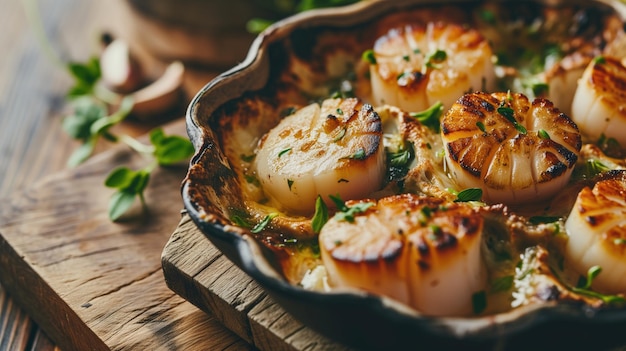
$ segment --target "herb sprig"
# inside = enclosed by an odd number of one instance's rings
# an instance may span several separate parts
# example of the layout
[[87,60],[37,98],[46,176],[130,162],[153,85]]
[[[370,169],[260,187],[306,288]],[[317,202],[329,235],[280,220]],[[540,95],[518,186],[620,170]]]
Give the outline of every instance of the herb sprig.
[[[101,74],[98,58],[91,58],[85,63],[70,62],[66,68],[74,79],[74,84],[69,90],[67,96],[73,112],[63,119],[62,126],[65,132],[73,138],[81,142],[80,146],[73,152],[68,161],[68,166],[73,167],[82,163],[92,155],[98,142],[101,138],[113,142],[122,142],[138,153],[152,159],[149,165],[139,170],[132,170],[126,167],[115,168],[107,177],[103,185],[117,190],[110,199],[108,213],[110,220],[116,221],[131,208],[137,197],[140,201],[145,212],[147,206],[143,194],[149,182],[152,171],[159,166],[167,166],[176,164],[189,158],[193,154],[194,149],[190,141],[180,136],[166,136],[161,128],[155,128],[150,133],[150,145],[145,144],[130,136],[124,134],[118,135],[111,131],[112,127],[121,123],[130,115],[133,105],[133,99],[129,96],[118,96],[104,89],[99,85]],[[114,104],[119,100],[119,107],[113,112],[109,114],[109,107]]]

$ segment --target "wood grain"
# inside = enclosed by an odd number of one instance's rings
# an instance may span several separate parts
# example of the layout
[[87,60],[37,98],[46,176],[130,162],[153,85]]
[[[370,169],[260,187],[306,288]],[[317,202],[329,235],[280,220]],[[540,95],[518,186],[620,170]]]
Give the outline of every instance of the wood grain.
[[163,270],[167,283],[170,288],[201,309],[216,316],[222,323],[242,338],[261,350],[308,350],[312,351],[331,350],[349,350],[348,348],[324,337],[304,326],[294,319],[277,304],[248,276],[235,266],[216,248],[206,238],[186,214],[162,251]]
[[[96,156],[80,167],[57,174],[36,185],[5,200],[0,205],[0,279],[14,298],[63,350],[116,350],[233,349],[248,350],[252,348],[210,316],[188,303],[165,285],[161,268],[161,251],[181,217],[180,184],[187,166],[156,170],[146,191],[146,199],[150,206],[149,215],[142,215],[139,204],[121,223],[111,223],[106,216],[107,203],[112,191],[102,185],[104,177],[115,166],[124,165],[135,169],[144,166],[149,161],[121,146]],[[184,121],[178,120],[165,133],[184,134]]]

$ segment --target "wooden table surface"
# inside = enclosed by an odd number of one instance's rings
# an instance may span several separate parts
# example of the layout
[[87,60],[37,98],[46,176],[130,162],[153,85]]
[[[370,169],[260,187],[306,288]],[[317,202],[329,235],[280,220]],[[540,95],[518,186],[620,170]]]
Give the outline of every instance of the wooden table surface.
[[[119,14],[123,1],[68,0],[43,1],[31,0],[0,0],[0,93],[0,198],[4,198],[19,190],[24,189],[52,174],[67,169],[66,161],[77,144],[62,131],[61,124],[63,116],[68,112],[65,95],[72,82],[71,78],[52,56],[57,56],[63,61],[84,61],[99,50],[98,39],[103,30],[116,34],[124,30],[127,18]],[[0,350],[53,350],[58,349],[0,285]],[[222,68],[215,68],[211,70],[203,69],[186,78],[184,85],[187,100]],[[121,128],[128,134],[141,135],[163,120],[182,118],[183,111],[152,123],[126,121]],[[39,35],[40,31],[45,34],[53,55],[48,52]],[[109,146],[105,145],[99,148],[99,153]]]

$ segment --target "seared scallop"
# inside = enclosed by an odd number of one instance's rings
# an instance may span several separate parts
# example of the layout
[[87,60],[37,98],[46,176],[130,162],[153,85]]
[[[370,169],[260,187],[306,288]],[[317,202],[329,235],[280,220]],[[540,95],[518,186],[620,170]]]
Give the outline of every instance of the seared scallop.
[[428,315],[468,315],[472,313],[472,295],[484,289],[485,279],[485,269],[480,253],[483,219],[469,204],[449,202],[430,197],[421,197],[410,193],[382,198],[377,202],[366,200],[359,202],[346,202],[347,207],[361,206],[362,211],[355,211],[352,217],[336,216],[329,220],[322,229],[319,238],[321,254],[332,287],[356,287],[374,293],[391,297],[407,304]]
[[567,184],[577,160],[582,144],[580,134],[575,123],[567,116],[559,111],[550,101],[543,99],[536,99],[531,102],[525,95],[506,93],[473,93],[462,96],[444,116],[441,123],[448,172],[461,188],[481,188],[483,192],[483,200],[490,203],[518,204],[535,202],[552,196]]
[[307,215],[312,214],[318,194],[325,199],[330,195],[338,195],[345,200],[364,197],[382,186],[385,170],[384,149],[382,139],[382,128],[380,118],[370,105],[364,104],[359,99],[327,99],[320,105],[315,103],[305,107],[286,117],[274,128],[263,137],[258,148],[255,162],[258,178],[266,195],[282,210],[289,213]]
[[608,138],[615,138],[622,147],[626,146],[626,68],[617,58],[608,57],[598,57],[589,64],[578,84],[572,105],[572,118],[577,124],[584,136],[594,143],[603,135]]
[[598,181],[593,188],[586,187],[579,193],[574,206],[565,224],[569,237],[565,252],[567,263],[579,273],[584,276],[591,267],[598,266],[603,270],[593,281],[592,288],[598,291],[611,294],[626,293],[626,171],[617,171],[612,178]]
[[437,22],[433,23],[409,25],[393,29],[378,39],[375,43],[370,61],[370,73],[373,99],[376,105],[387,104],[397,106],[409,112],[422,111],[438,101],[442,102],[445,108],[449,108],[466,91],[486,90],[491,91],[495,85],[495,74],[491,49],[487,40],[477,31],[457,24]]

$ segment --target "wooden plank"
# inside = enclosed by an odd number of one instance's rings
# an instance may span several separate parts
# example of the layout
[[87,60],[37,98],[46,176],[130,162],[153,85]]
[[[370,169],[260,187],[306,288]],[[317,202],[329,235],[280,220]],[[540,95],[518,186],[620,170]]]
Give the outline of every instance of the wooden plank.
[[[252,349],[249,345],[221,325],[217,319],[202,312],[177,295],[165,285],[160,260],[163,247],[181,218],[180,183],[186,171],[186,166],[157,169],[145,193],[151,212],[142,217],[139,204],[120,224],[108,221],[106,210],[112,190],[103,187],[103,180],[113,167],[123,165],[137,169],[149,161],[121,146],[96,156],[80,167],[57,174],[32,187],[0,202],[0,279],[8,292],[63,350],[128,350],[141,349],[160,350],[183,349]],[[184,120],[179,120],[166,129],[166,133],[184,134]]]
[[170,288],[201,309],[215,316],[226,326],[242,338],[262,350],[282,351],[305,350],[315,351],[328,350],[350,350],[304,326],[292,317],[277,304],[250,278],[221,254],[198,229],[189,217],[185,215],[163,250],[162,256],[164,276]]

